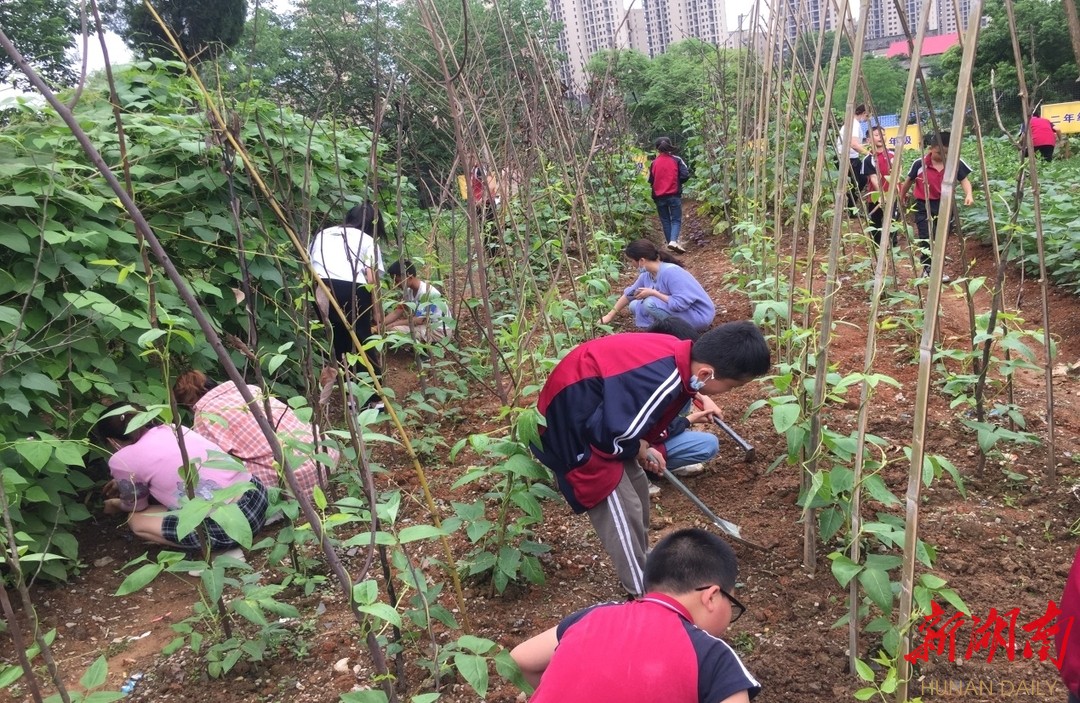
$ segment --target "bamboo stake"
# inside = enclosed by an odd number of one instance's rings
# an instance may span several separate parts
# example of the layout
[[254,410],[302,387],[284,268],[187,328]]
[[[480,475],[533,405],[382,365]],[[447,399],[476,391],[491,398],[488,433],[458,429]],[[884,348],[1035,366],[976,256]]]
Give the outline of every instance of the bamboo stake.
[[[1039,262],[1041,305],[1043,321],[1044,368],[1046,395],[1047,447],[1047,477],[1052,483],[1057,481],[1056,465],[1052,370],[1053,366],[1053,344],[1050,333],[1049,298],[1049,283],[1045,260],[1045,247],[1037,166],[1032,141],[1031,129],[1025,129],[1024,141],[1027,151],[1028,169],[1032,187],[1037,253]],[[1009,21],[1010,31],[1017,71],[1022,108],[1025,119],[1031,114],[1023,63],[1020,53],[1013,0],[1005,0],[1005,6]]]
[[[828,352],[832,339],[832,327],[839,266],[841,230],[845,210],[839,206],[849,186],[844,165],[843,146],[850,143],[855,121],[846,119],[841,131],[841,149],[838,154],[841,165],[841,174],[837,180],[834,193],[836,204],[834,209],[825,287],[815,362],[815,380],[811,407],[809,443],[812,452],[805,464],[803,477],[810,480],[816,472],[820,451],[822,421],[829,360]],[[869,13],[869,0],[862,0],[847,97],[846,115],[854,115],[856,92]],[[813,572],[816,565],[816,531],[815,512],[810,506],[813,497],[804,490],[803,495],[806,505],[803,512],[804,526],[804,566]],[[847,14],[847,0],[843,0],[843,15]],[[808,275],[812,274],[812,268],[808,268]]]
[[[816,96],[821,73],[820,66],[823,52],[825,31],[825,17],[823,13],[815,47],[815,61],[808,95],[802,152],[799,173],[805,174],[810,151],[810,141],[813,131],[814,115],[818,107]],[[788,320],[794,321],[794,298],[798,256],[798,246],[803,220],[803,197],[806,191],[806,179],[802,179],[797,190],[791,244],[789,275]],[[821,174],[824,167],[824,153],[819,147],[816,161],[817,173]],[[827,129],[829,105],[827,101],[821,108],[823,130]],[[812,258],[810,254],[813,248],[812,234],[808,248],[808,266],[812,266]],[[819,178],[815,180],[815,198],[820,197],[820,190],[818,186]],[[808,325],[804,316],[804,328]],[[830,94],[828,87],[825,94]]]
[[[881,206],[885,208],[880,243],[878,247],[874,283],[867,326],[867,339],[862,373],[871,373],[876,353],[876,340],[881,297],[884,289],[886,274],[886,251],[891,256],[890,236],[898,186],[902,171],[900,167],[907,130],[907,117],[916,92],[916,82],[932,3],[924,3],[911,55],[912,62],[908,73],[898,133],[899,150],[889,176],[889,186]],[[865,378],[860,384],[860,401],[857,422],[857,436],[850,515],[850,541],[849,558],[857,564],[861,559],[861,487],[865,463],[866,435],[869,417],[871,386]],[[858,580],[853,578],[849,585],[848,615],[849,619],[849,671],[854,672],[859,654],[859,632],[858,621],[859,599]]]
[[[911,452],[906,500],[903,568],[901,577],[898,622],[901,634],[897,657],[898,685],[896,691],[896,703],[907,703],[911,664],[904,658],[910,650],[910,632],[918,526],[922,468],[925,455],[926,430],[938,305],[940,298],[947,240],[956,182],[956,171],[960,158],[964,116],[969,93],[965,88],[956,92],[952,122],[952,137],[944,169],[941,198],[921,342]],[[974,0],[969,17],[958,85],[965,86],[970,83],[982,13],[982,0]]]

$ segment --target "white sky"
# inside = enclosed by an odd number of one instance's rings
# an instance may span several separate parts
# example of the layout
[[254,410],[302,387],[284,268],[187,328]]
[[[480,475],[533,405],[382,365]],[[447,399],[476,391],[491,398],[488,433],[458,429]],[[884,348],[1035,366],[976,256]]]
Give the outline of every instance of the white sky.
[[[119,36],[109,30],[105,32],[105,41],[111,63],[117,65],[127,63],[131,60],[131,54]],[[103,69],[105,64],[99,41],[96,36],[90,36],[88,44],[88,73]],[[81,60],[82,43],[80,37],[76,42],[76,55]],[[77,70],[80,70],[81,61],[76,62]]]
[[[744,28],[748,26],[750,15],[753,12],[754,0],[726,0],[724,4],[726,17],[727,27],[729,31],[734,31],[738,29],[738,19],[740,14],[745,15]],[[767,12],[767,3],[762,2],[762,13]]]

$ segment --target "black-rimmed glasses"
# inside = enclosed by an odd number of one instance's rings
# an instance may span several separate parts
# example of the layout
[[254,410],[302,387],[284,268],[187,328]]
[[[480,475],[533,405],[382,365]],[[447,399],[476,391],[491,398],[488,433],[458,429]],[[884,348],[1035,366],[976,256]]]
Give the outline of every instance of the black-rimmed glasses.
[[[733,596],[721,587],[717,586],[720,593],[728,599],[732,606],[732,615],[729,624],[737,621],[743,614],[746,610],[746,606],[744,605]],[[695,591],[705,591],[712,587],[712,585],[695,588]]]

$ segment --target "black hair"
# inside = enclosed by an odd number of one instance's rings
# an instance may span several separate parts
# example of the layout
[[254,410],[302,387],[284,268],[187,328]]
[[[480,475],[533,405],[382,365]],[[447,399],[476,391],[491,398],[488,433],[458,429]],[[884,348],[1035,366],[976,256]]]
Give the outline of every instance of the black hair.
[[648,555],[644,569],[644,585],[646,591],[656,591],[676,595],[688,593],[703,586],[718,585],[729,593],[734,589],[738,572],[737,559],[731,547],[719,536],[697,528],[688,528],[671,533],[657,544]]
[[695,328],[683,319],[675,317],[667,317],[653,323],[646,331],[651,333],[666,334],[682,340],[696,341],[701,335]]
[[935,146],[939,146],[946,148],[950,145],[951,133],[948,131],[942,131],[935,134],[929,134],[924,140],[924,148],[931,148]]
[[671,153],[674,149],[670,138],[666,137],[658,137],[654,144],[656,150],[662,153]]
[[387,269],[387,274],[394,277],[398,277],[402,276],[402,271],[403,267],[406,276],[417,276],[417,271],[413,263],[407,259],[396,261],[389,265]]
[[771,357],[769,348],[760,329],[750,321],[736,321],[723,324],[705,333],[693,343],[690,359],[713,366],[715,378],[745,381],[765,375],[771,367]]
[[650,261],[654,261],[659,260],[668,263],[673,263],[682,267],[683,263],[667,252],[658,248],[654,243],[646,239],[639,239],[632,242],[625,248],[624,253],[632,262],[643,258]]
[[348,210],[345,219],[345,226],[359,229],[376,239],[386,240],[384,221],[377,208],[368,200]]
[[865,104],[860,104],[855,107],[854,112],[856,116],[864,114],[867,112],[867,108]]
[[1041,105],[1035,107],[1032,113],[1033,118],[1034,117],[1041,117]]
[[[91,437],[96,444],[107,446],[107,440],[116,439],[126,444],[137,441],[149,428],[162,424],[156,417],[140,427],[128,432],[127,428],[135,417],[146,409],[140,406],[123,401],[118,401],[107,406],[101,416],[110,415],[99,419],[91,430]],[[108,415],[124,407],[130,408],[122,413]]]

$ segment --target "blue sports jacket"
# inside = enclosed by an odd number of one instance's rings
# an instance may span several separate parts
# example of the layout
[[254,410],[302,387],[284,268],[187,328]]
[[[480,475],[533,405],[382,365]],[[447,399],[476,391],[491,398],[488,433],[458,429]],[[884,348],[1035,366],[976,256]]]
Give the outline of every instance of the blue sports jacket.
[[584,512],[602,502],[617,486],[623,474],[623,461],[638,455],[641,438],[654,444],[695,393],[689,388],[691,342],[664,334],[628,333],[600,338],[583,343],[569,353],[553,370],[539,396],[538,409],[547,421],[540,434],[541,446],[532,448],[538,460],[554,472],[559,488],[575,512]]

